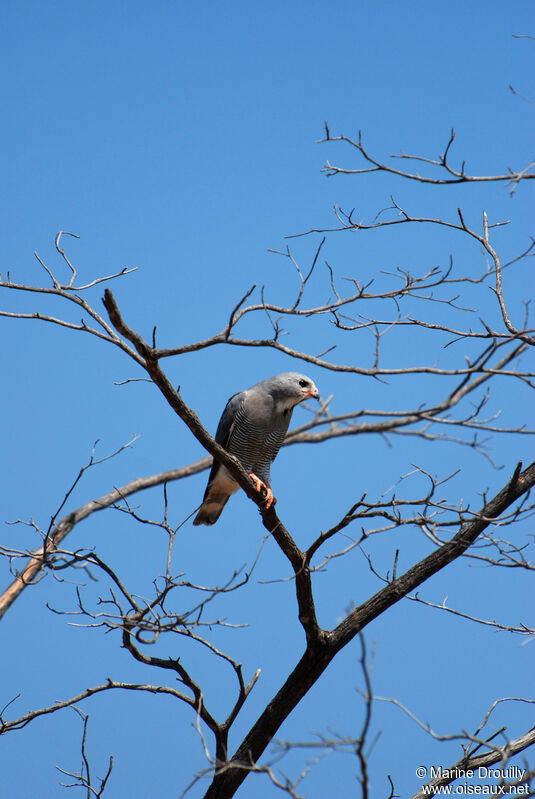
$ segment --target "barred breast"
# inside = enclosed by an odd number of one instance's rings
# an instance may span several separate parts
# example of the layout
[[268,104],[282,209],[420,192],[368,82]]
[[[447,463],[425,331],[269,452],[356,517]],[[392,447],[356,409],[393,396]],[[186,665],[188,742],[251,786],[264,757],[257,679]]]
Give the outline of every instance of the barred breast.
[[252,471],[263,481],[269,483],[271,463],[276,456],[284,440],[288,427],[291,414],[275,419],[270,415],[261,420],[257,414],[252,415],[242,406],[237,413],[228,449],[230,453],[238,458],[246,471]]

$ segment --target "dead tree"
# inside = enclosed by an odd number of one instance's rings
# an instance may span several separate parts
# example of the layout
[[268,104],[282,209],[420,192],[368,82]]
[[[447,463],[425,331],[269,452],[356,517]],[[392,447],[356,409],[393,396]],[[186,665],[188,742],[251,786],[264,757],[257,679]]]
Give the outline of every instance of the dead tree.
[[[127,683],[110,679],[67,699],[9,720],[2,711],[0,734],[22,728],[40,716],[54,713],[100,692],[122,690],[165,694],[191,707],[208,762],[202,777],[212,778],[205,797],[232,797],[246,778],[256,772],[268,774],[274,784],[296,797],[297,784],[282,781],[261,758],[293,710],[339,653],[373,621],[406,597],[494,628],[525,636],[535,633],[525,623],[476,618],[472,614],[421,598],[416,590],[432,576],[460,558],[474,558],[497,569],[505,567],[532,570],[522,543],[502,536],[534,511],[529,492],[535,483],[535,464],[514,466],[495,496],[455,503],[441,494],[451,475],[433,475],[419,468],[428,485],[422,493],[369,498],[365,489],[328,529],[311,531],[305,547],[300,547],[273,505],[266,510],[263,496],[239,463],[217,444],[164,370],[165,360],[212,348],[238,347],[275,350],[299,364],[309,364],[324,371],[366,376],[374,380],[419,379],[424,375],[433,380],[432,400],[393,410],[351,408],[333,414],[329,396],[309,421],[289,433],[285,445],[315,444],[365,433],[469,447],[490,460],[482,435],[522,437],[535,433],[521,417],[513,427],[485,414],[491,389],[497,380],[508,382],[513,403],[517,392],[532,389],[534,376],[525,357],[535,341],[527,310],[522,318],[509,308],[503,277],[532,256],[533,242],[504,261],[493,235],[506,222],[489,220],[483,210],[479,225],[469,225],[460,207],[449,219],[411,213],[391,197],[391,205],[369,221],[335,207],[335,225],[298,235],[318,235],[307,270],[300,266],[290,246],[280,253],[297,275],[297,291],[290,305],[269,301],[263,288],[250,287],[227,313],[225,326],[201,340],[179,345],[159,346],[155,326],[151,340],[146,340],[131,324],[107,284],[129,275],[129,269],[79,284],[77,270],[63,248],[64,231],[56,237],[56,249],[69,276],[67,281],[36,255],[48,285],[25,285],[8,274],[0,283],[7,300],[16,292],[32,297],[32,311],[2,310],[0,315],[16,320],[36,320],[95,338],[120,350],[158,390],[190,434],[200,442],[208,454],[198,462],[147,477],[139,477],[73,509],[70,496],[87,471],[99,462],[95,454],[82,468],[46,528],[29,522],[40,542],[31,553],[7,543],[0,548],[13,578],[0,598],[0,615],[47,573],[89,568],[106,578],[109,592],[101,597],[100,608],[88,607],[80,590],[75,614],[86,623],[119,632],[121,644],[136,661],[169,676],[169,685]],[[246,678],[241,663],[214,643],[211,630],[227,626],[224,618],[207,618],[213,600],[233,591],[246,591],[255,566],[231,574],[225,584],[202,585],[172,571],[177,526],[169,517],[166,486],[208,468],[214,457],[223,463],[258,509],[267,540],[274,541],[295,585],[295,610],[302,632],[302,654],[289,675],[234,751],[229,748],[229,735],[260,674],[259,668]],[[360,235],[398,226],[432,226],[463,237],[486,256],[475,270],[459,269],[454,261],[420,271],[399,268],[364,281],[356,273],[342,282],[325,256],[329,237],[352,233]],[[397,547],[390,570],[383,572],[368,555],[368,565],[383,585],[329,630],[319,625],[313,573],[326,569],[335,558],[350,557],[372,538],[405,529],[419,530],[433,546],[432,552],[399,574]],[[156,525],[168,534],[169,546],[161,574],[155,577],[153,595],[139,598],[120,573],[88,546],[74,550],[66,547],[67,536],[81,520],[109,508],[125,513],[140,524]],[[385,172],[399,179],[435,184],[509,183],[512,192],[534,177],[532,167],[490,176],[475,176],[449,162],[454,133],[438,160],[401,154],[402,160],[426,164],[428,175],[397,169],[370,155],[360,134],[356,139],[332,135],[326,125],[326,143],[340,142],[362,156],[365,165],[348,168],[326,164],[328,176]],[[203,686],[181,659],[181,639],[206,650],[235,672],[236,690],[228,716],[218,719],[209,706]],[[305,334],[311,320],[328,324],[339,340],[371,334],[372,358],[343,362],[332,356],[330,348],[319,354],[288,345],[283,325],[293,323]],[[490,741],[479,729],[474,735],[463,734],[465,753],[455,768],[480,762],[504,764],[535,741],[533,730],[511,741]],[[423,364],[414,362],[410,348],[403,363],[390,364],[382,349],[388,336],[403,336],[407,330],[436,342],[435,352],[447,354]],[[362,796],[369,796],[364,746],[373,699],[364,654],[361,660],[366,687],[367,720],[359,738],[319,741],[326,750],[351,745],[360,765]],[[160,520],[148,519],[130,503],[134,494],[164,485],[164,510]],[[464,299],[490,290],[494,293],[494,309],[484,317]],[[38,309],[42,295],[52,295],[63,303],[65,314],[57,317]],[[252,338],[240,334],[240,324],[245,319],[264,331],[266,322],[271,332]],[[322,302],[306,302],[315,280],[330,296]],[[150,647],[165,635],[172,655],[152,656]],[[103,310],[88,298],[104,284]],[[77,782],[90,790],[89,764]],[[109,770],[99,790],[106,787]]]

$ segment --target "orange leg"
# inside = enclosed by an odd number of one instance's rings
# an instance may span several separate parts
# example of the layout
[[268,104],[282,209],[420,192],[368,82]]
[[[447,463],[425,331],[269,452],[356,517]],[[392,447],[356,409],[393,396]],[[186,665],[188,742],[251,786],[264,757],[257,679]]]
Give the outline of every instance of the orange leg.
[[273,494],[271,487],[265,483],[256,475],[252,472],[249,472],[249,475],[255,484],[256,490],[264,495],[266,503],[266,509],[270,508],[272,504],[276,503],[276,500]]

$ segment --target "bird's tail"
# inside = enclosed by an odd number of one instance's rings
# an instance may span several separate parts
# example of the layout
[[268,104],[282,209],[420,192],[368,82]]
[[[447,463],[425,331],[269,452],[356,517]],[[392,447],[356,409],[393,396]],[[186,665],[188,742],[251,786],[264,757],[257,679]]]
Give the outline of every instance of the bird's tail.
[[223,510],[231,494],[226,494],[221,492],[215,493],[208,492],[206,499],[203,502],[193,522],[193,526],[204,525],[212,525],[217,521]]

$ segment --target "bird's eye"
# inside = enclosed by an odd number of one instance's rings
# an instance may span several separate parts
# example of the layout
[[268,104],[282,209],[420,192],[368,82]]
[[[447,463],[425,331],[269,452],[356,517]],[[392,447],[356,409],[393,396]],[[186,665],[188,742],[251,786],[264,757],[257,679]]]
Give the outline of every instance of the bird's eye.
[[302,379],[300,380],[299,381],[299,385],[304,388],[305,387],[308,385],[308,381]]

